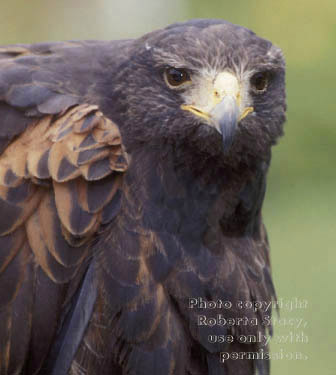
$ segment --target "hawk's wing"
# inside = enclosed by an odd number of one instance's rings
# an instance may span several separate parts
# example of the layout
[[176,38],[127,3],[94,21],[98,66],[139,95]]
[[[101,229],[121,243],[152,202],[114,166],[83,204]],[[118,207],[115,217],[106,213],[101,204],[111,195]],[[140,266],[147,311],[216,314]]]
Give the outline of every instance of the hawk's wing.
[[118,210],[123,172],[127,169],[128,163],[117,125],[103,115],[97,105],[87,104],[78,87],[72,91],[72,78],[76,84],[80,82],[65,65],[53,70],[53,63],[63,59],[62,54],[53,53],[51,48],[66,49],[68,44],[33,46],[35,52],[24,46],[17,46],[0,49],[0,258],[0,373],[21,373],[22,367],[29,357],[29,374],[37,371],[48,352],[57,328],[56,323],[64,306],[76,289],[87,266],[87,259],[91,256],[90,245],[100,230],[114,218]]

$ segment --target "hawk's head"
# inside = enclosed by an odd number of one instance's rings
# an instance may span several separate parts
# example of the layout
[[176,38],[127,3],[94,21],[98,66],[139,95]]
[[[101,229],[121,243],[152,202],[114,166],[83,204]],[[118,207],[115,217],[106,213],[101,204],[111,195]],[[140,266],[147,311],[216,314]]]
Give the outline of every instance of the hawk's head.
[[155,140],[164,138],[176,142],[191,142],[200,149],[213,154],[228,153],[238,149],[240,153],[262,153],[271,146],[282,132],[282,125],[285,119],[285,85],[284,80],[285,64],[281,51],[270,42],[258,37],[252,32],[242,27],[220,20],[193,20],[188,22],[172,25],[162,30],[155,31],[135,41],[132,47],[126,70],[120,74],[127,113],[133,124],[141,124],[138,134],[144,141],[148,139]]

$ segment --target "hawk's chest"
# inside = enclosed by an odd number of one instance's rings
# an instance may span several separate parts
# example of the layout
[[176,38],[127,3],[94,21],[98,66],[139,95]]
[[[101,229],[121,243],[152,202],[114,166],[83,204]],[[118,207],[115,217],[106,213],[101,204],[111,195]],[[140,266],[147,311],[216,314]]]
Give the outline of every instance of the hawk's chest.
[[[105,242],[104,250],[99,255],[99,279],[104,299],[107,304],[107,314],[117,327],[111,327],[122,339],[158,347],[155,341],[157,337],[169,337],[170,344],[180,346],[186,339],[185,335],[191,335],[206,348],[208,348],[207,336],[199,336],[207,330],[197,332],[196,314],[188,308],[188,298],[199,297],[210,300],[229,300],[238,299],[233,294],[241,293],[244,300],[246,299],[245,290],[240,284],[245,285],[245,277],[237,266],[239,253],[243,248],[245,257],[254,251],[254,243],[239,236],[226,237],[223,232],[221,220],[239,221],[235,217],[243,190],[244,182],[228,181],[228,185],[208,184],[195,180],[191,173],[179,174],[169,165],[158,164],[153,160],[149,163],[135,164],[125,180],[121,210]],[[187,321],[191,331],[184,332],[183,321]],[[215,334],[222,334],[221,329],[214,329]]]

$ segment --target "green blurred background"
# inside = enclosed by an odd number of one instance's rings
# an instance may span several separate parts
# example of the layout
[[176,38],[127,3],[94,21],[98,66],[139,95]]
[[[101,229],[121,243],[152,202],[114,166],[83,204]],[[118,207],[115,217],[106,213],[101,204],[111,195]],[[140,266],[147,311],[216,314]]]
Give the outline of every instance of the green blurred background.
[[[272,352],[299,352],[308,356],[308,360],[272,360],[272,375],[294,374],[305,375],[336,375],[336,346],[335,341],[336,313],[334,269],[336,264],[335,243],[336,224],[335,217],[335,205],[336,176],[334,166],[335,158],[336,126],[334,117],[336,37],[336,0],[283,0],[279,1],[261,0],[208,0],[94,0],[2,0],[0,4],[0,44],[37,42],[51,40],[84,39],[109,39],[135,37],[173,22],[194,18],[223,18],[251,29],[261,36],[271,40],[283,49],[287,62],[288,119],[285,129],[285,136],[274,150],[264,211],[264,216],[270,238],[272,253],[273,274],[279,298],[288,299],[296,298],[308,300],[308,308],[300,310],[281,311],[281,318],[304,318],[308,325],[303,331],[308,337],[309,343],[272,343]],[[302,332],[286,326],[275,328],[275,336]]]

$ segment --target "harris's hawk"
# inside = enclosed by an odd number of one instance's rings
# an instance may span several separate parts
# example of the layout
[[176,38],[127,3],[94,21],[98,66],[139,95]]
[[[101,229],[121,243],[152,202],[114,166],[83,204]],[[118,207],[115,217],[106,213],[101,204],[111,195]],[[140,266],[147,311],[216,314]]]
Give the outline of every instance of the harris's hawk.
[[0,50],[0,374],[105,375],[230,375],[269,374],[267,347],[260,341],[244,343],[241,337],[263,337],[271,328],[263,323],[270,310],[251,308],[258,301],[270,303],[275,295],[270,273],[269,248],[261,213],[272,146],[281,134],[285,117],[284,60],[280,49],[245,28],[220,20],[192,20],[155,31],[135,40],[69,42],[6,46]]

